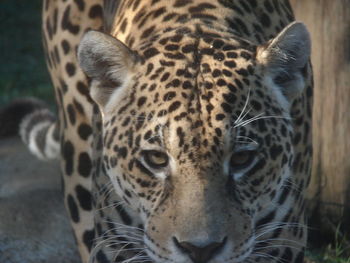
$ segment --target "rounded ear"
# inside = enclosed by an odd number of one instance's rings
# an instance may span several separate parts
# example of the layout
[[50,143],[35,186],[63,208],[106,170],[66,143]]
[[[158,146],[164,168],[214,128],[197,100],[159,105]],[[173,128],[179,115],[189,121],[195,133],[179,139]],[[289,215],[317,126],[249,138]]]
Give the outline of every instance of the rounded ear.
[[265,67],[268,75],[279,88],[284,95],[289,99],[293,98],[303,90],[305,86],[305,81],[304,77],[311,54],[311,42],[309,33],[304,24],[299,22],[293,22],[287,26],[273,39],[264,45],[258,47],[257,54],[257,61]]
[[133,71],[136,60],[136,54],[132,51],[120,41],[109,35],[96,31],[88,31],[83,37],[78,48],[78,59],[80,66],[87,76],[89,76],[92,80],[90,95],[100,106],[105,106],[113,94],[118,90],[125,86],[125,83]]

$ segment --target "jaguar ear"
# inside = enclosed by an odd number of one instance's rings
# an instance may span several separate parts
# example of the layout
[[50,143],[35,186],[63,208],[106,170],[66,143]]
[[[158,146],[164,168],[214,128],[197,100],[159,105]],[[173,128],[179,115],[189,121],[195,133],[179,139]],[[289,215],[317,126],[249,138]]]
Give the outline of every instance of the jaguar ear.
[[257,54],[257,58],[258,62],[264,65],[267,75],[285,96],[289,100],[290,100],[299,94],[305,88],[305,74],[310,56],[311,50],[311,42],[309,34],[304,24],[299,22],[293,22],[286,27],[273,39],[263,46],[258,47]]
[[93,99],[102,107],[106,106],[112,95],[121,91],[127,81],[129,80],[134,68],[136,60],[136,54],[121,42],[113,37],[97,31],[88,31],[83,37],[78,48],[78,60],[81,67],[88,77],[92,79],[90,94]]

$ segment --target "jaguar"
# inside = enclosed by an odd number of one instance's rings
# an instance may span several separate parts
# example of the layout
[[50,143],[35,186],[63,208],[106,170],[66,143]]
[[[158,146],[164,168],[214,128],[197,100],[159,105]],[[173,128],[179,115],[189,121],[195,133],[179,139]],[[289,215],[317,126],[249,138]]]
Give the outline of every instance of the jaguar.
[[19,125],[19,133],[31,151],[41,159],[59,158],[60,162],[65,203],[83,262],[127,262],[236,263],[269,262],[302,263],[307,236],[304,194],[309,181],[312,160],[311,119],[313,80],[310,60],[311,40],[305,25],[296,21],[288,0],[44,0],[42,16],[43,44],[57,104],[57,115],[50,112],[46,105],[34,99],[24,99],[13,103],[1,112]]

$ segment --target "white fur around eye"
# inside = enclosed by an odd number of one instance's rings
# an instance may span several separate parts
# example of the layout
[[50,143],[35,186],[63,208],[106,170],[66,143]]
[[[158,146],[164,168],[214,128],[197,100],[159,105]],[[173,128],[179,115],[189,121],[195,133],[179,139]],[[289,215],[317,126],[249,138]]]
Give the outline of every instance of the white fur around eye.
[[249,170],[255,166],[255,165],[259,160],[258,156],[256,156],[249,166],[237,172],[230,173],[230,176],[233,176],[233,179],[236,181],[240,180]]
[[163,180],[167,178],[167,173],[162,171],[163,172],[155,172],[154,175],[158,178]]

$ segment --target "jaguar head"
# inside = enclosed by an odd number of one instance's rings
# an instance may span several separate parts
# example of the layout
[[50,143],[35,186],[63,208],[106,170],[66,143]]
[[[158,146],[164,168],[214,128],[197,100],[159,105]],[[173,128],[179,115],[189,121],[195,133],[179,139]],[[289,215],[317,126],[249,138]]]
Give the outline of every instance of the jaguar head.
[[[223,38],[168,32],[152,42],[130,49],[114,37],[95,31],[88,32],[81,41],[78,54],[81,67],[92,80],[90,95],[99,106],[103,120],[103,164],[118,196],[125,201],[126,206],[138,214],[144,225],[143,245],[149,257],[155,262],[242,262],[253,256],[261,238],[268,232],[264,226],[284,217],[292,203],[283,190],[293,176],[292,165],[294,157],[293,142],[293,127],[290,115],[290,106],[293,100],[299,96],[305,87],[305,78],[310,52],[310,39],[304,24],[295,22],[286,27],[281,33],[264,45],[258,46],[241,39],[227,37]],[[284,209],[278,209],[282,202],[288,202]]]

